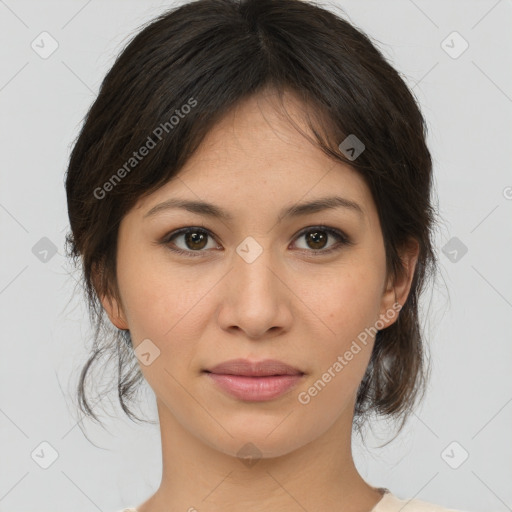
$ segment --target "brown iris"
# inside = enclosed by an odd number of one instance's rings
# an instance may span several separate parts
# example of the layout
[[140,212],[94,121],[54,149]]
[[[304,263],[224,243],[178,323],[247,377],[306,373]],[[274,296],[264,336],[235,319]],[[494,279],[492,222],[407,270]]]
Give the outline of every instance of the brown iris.
[[201,249],[205,247],[207,242],[207,234],[203,232],[195,231],[185,233],[185,241],[188,247],[192,249]]
[[320,249],[324,247],[327,239],[325,232],[319,231],[311,231],[306,234],[306,237],[308,244],[311,242],[313,243],[313,246],[309,245],[314,249]]

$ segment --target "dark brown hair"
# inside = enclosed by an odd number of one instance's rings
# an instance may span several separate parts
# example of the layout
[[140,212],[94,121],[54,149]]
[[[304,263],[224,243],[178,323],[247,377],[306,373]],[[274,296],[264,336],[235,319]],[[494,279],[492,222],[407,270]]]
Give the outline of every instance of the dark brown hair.
[[[68,255],[80,266],[90,314],[95,326],[93,350],[79,378],[79,408],[91,418],[98,419],[89,403],[85,383],[94,363],[104,356],[117,360],[117,391],[122,408],[131,419],[138,419],[127,405],[143,378],[126,333],[115,330],[108,320],[97,295],[105,294],[120,300],[116,280],[116,249],[119,222],[141,197],[150,194],[176,175],[212,127],[239,102],[266,89],[276,93],[280,99],[287,90],[294,93],[304,106],[314,138],[307,136],[333,159],[349,164],[364,177],[376,204],[384,238],[388,275],[397,276],[404,270],[398,253],[411,237],[419,242],[420,252],[409,295],[395,323],[377,334],[369,365],[358,391],[353,424],[359,429],[371,413],[401,420],[400,431],[428,379],[427,363],[418,316],[418,300],[427,278],[435,275],[437,263],[432,244],[435,211],[431,204],[432,162],[426,143],[426,125],[415,98],[397,71],[387,61],[368,36],[335,13],[309,2],[297,0],[197,0],[167,11],[142,29],[124,49],[104,79],[72,150],[65,182],[71,231],[67,236]],[[365,150],[353,161],[338,146],[352,133],[365,144]],[[139,148],[152,146],[143,158],[131,160]]]

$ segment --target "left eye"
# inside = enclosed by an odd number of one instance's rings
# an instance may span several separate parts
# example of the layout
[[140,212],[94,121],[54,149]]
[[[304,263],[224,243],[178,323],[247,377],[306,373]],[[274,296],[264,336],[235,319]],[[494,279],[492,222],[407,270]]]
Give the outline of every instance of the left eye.
[[[300,233],[297,238],[305,237],[306,242],[314,254],[319,252],[323,254],[339,249],[344,245],[348,245],[350,242],[347,236],[341,232],[332,228],[317,226],[319,227],[308,228]],[[336,239],[338,243],[334,243],[326,249],[327,241],[329,237]],[[307,246],[304,250],[308,250]]]
[[[300,250],[306,251],[316,256],[332,252],[339,249],[343,246],[353,244],[347,236],[337,229],[321,226],[314,226],[306,229],[297,235],[296,240],[304,237],[307,247],[299,247]],[[215,249],[215,242],[212,247],[208,247],[208,237],[213,238],[209,231],[203,228],[187,227],[173,232],[166,236],[162,241],[171,251],[193,257],[198,256],[206,249]],[[174,242],[181,238],[183,236],[184,247],[180,247]],[[337,241],[329,246],[327,244],[329,238],[333,238]]]

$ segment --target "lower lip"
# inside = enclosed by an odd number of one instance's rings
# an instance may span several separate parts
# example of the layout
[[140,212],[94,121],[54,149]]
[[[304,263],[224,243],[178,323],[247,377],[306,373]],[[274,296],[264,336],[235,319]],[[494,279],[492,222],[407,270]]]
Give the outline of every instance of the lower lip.
[[282,395],[296,385],[302,379],[303,375],[287,375],[259,377],[242,376],[221,374],[206,373],[218,386],[231,395],[242,400],[249,401],[264,401],[273,399]]

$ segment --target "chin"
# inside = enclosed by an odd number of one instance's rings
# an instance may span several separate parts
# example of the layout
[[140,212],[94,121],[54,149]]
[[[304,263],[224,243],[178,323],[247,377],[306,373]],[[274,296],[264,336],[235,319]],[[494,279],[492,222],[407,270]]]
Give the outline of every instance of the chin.
[[232,422],[222,423],[231,436],[226,433],[220,438],[210,439],[206,442],[213,448],[227,455],[249,461],[246,466],[251,467],[251,460],[275,458],[286,455],[309,443],[313,439],[304,437],[293,422],[289,421],[286,426],[287,420],[283,421],[286,416],[281,414],[277,422],[274,418],[267,418],[267,421],[262,421],[255,418],[246,423],[234,425]]

